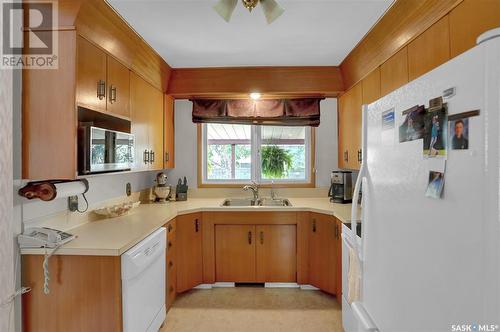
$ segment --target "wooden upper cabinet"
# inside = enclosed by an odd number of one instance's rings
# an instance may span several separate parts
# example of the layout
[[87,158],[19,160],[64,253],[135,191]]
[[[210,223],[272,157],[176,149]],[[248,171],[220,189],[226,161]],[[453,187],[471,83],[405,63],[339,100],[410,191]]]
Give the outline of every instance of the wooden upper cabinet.
[[149,152],[149,134],[148,130],[149,122],[149,114],[145,106],[148,101],[148,97],[147,93],[148,87],[147,83],[135,73],[131,73],[130,80],[130,103],[131,125],[131,132],[135,137],[135,164],[134,169],[148,169],[150,164],[146,160],[146,156]]
[[175,118],[174,105],[175,101],[174,98],[166,94],[164,97],[164,168],[171,169],[175,167]]
[[447,15],[441,19],[420,35],[408,45],[408,66],[409,80],[411,81],[449,60],[450,58],[450,45],[449,22],[449,16]]
[[163,169],[163,145],[164,141],[163,134],[164,115],[163,104],[163,93],[152,86],[136,74],[131,72],[130,85],[131,132],[135,135],[135,169],[139,169],[158,170]]
[[75,179],[77,169],[77,153],[76,149],[77,133],[77,120],[75,107],[76,51],[77,37],[75,31],[58,31],[59,53],[59,68],[54,70],[22,70],[22,124],[23,138],[22,175],[23,179],[37,180],[54,179]]
[[380,68],[378,67],[374,70],[362,80],[362,104],[369,104],[377,100],[381,97],[380,80]]
[[107,57],[106,53],[79,35],[77,41],[77,91],[76,100],[78,105],[94,110],[104,112],[106,109],[107,89],[106,82],[106,69]]
[[258,225],[256,228],[256,273],[258,282],[297,282],[297,233],[295,225]]
[[500,26],[500,1],[496,0],[465,0],[449,13],[450,27],[450,43],[451,57],[454,57],[475,46],[477,37],[484,32]]
[[202,224],[201,213],[196,213],[192,214],[184,215],[176,217],[176,243],[177,247],[176,252],[176,259],[178,263],[177,269],[177,292],[184,292],[202,283],[203,278],[202,259]]
[[255,243],[256,239],[255,232],[256,227],[253,225],[215,225],[215,258],[216,282],[256,282],[256,254]]
[[381,97],[395,90],[400,87],[409,82],[408,71],[408,50],[406,46],[400,50],[380,66],[380,87]]
[[359,153],[361,148],[361,111],[363,95],[361,83],[358,83],[339,98],[338,117],[339,144],[338,155],[339,168],[355,169],[359,169],[360,163]]
[[149,169],[154,170],[160,170],[164,168],[164,155],[163,150],[164,138],[163,134],[164,130],[164,108],[163,93],[152,86],[148,84],[150,99],[148,102],[149,124],[148,129],[149,135],[150,159],[151,161]]
[[112,57],[108,55],[107,62],[107,111],[116,115],[127,118],[130,118],[130,70]]

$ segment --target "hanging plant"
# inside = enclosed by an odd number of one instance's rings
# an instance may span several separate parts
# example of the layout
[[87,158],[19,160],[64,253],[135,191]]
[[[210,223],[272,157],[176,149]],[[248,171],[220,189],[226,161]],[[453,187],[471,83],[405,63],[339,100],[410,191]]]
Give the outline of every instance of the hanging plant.
[[261,148],[262,170],[263,175],[268,178],[275,178],[279,179],[284,177],[292,165],[292,158],[291,154],[287,151],[275,145],[268,146],[264,146]]

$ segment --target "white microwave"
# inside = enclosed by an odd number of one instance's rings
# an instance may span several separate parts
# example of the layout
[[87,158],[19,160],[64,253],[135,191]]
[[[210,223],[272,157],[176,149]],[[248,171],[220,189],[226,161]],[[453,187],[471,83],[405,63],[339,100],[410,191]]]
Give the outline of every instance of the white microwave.
[[134,135],[129,133],[122,132],[106,129],[90,126],[80,126],[78,133],[78,171],[79,175],[83,175],[103,173],[123,171],[131,170],[134,164]]

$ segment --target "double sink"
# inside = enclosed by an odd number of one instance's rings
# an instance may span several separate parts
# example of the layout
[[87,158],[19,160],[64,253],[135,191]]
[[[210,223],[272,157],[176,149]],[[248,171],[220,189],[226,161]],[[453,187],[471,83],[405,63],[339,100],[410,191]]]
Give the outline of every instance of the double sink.
[[226,207],[247,207],[254,206],[259,207],[257,206],[266,207],[290,207],[292,206],[291,202],[287,199],[279,198],[260,198],[256,200],[251,198],[229,198],[231,199],[226,199],[222,202],[221,206]]

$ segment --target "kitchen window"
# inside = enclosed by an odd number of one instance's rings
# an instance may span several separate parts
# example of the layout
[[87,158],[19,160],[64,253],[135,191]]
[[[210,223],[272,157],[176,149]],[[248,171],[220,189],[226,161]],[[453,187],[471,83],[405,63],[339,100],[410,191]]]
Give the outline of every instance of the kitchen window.
[[310,127],[272,126],[210,123],[199,125],[199,178],[201,178],[200,187],[232,185],[240,185],[254,181],[264,185],[274,183],[279,185],[294,186],[314,186],[313,179],[314,142],[313,135],[315,130]]

